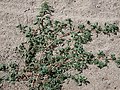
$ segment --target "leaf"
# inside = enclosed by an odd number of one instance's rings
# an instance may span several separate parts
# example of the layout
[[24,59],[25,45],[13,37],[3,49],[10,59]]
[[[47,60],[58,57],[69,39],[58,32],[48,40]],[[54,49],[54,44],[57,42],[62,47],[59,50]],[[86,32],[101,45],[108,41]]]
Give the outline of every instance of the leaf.
[[0,71],[6,71],[8,69],[7,65],[3,64],[0,64]]
[[94,24],[91,24],[92,29],[96,29],[98,26],[98,22]]
[[78,84],[80,87],[82,84],[86,84],[86,85],[90,83],[85,76],[79,75],[81,74],[77,74],[71,78],[74,79]]
[[101,61],[100,60],[97,66],[101,69],[106,66],[107,66],[107,64]]
[[82,24],[81,24],[77,27],[81,30],[84,30],[85,28],[86,27]]
[[111,58],[112,60],[116,60],[116,58],[115,54],[111,54]]
[[120,57],[118,57],[118,59],[114,62],[116,63],[118,68],[120,68]]
[[104,57],[105,57],[105,56],[104,52],[99,50],[99,53],[97,54],[99,58]]

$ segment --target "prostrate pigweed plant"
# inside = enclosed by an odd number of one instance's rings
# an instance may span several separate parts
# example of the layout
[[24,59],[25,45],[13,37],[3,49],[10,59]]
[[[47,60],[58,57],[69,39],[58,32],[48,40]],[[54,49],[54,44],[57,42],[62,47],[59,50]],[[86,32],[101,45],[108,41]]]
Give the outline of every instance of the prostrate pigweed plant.
[[[86,25],[90,27],[88,28],[83,24],[79,24],[77,29],[74,28],[73,22],[71,19],[67,19],[63,21],[60,21],[51,19],[51,16],[54,11],[53,7],[49,6],[47,2],[43,3],[41,7],[41,11],[39,13],[36,17],[36,21],[34,23],[35,28],[28,26],[20,24],[16,27],[20,29],[20,32],[24,34],[27,39],[27,41],[22,43],[18,48],[17,46],[17,51],[19,52],[25,63],[24,69],[21,70],[18,64],[14,63],[11,63],[7,65],[3,64],[0,64],[0,71],[3,71],[9,74],[0,78],[0,83],[7,81],[14,83],[17,81],[27,81],[30,90],[60,90],[62,89],[62,85],[66,79],[71,79],[75,80],[78,85],[86,84],[86,85],[90,83],[87,79],[86,77],[81,74],[83,70],[88,68],[88,65],[96,65],[101,69],[106,66],[109,62],[109,60],[114,60],[118,67],[120,67],[120,58],[116,58],[115,54],[111,54],[110,58],[107,57],[103,51],[99,51],[97,55],[98,56],[96,56],[90,52],[86,51],[83,47],[83,45],[88,43],[88,42],[92,41],[92,32],[96,32],[97,37],[99,33],[103,33],[110,36],[112,33],[116,35],[119,30],[118,26],[115,24],[111,24],[105,23],[104,27],[102,27],[97,23],[92,24],[90,21],[87,21]],[[71,69],[74,69],[78,71],[78,74],[74,75],[72,75],[66,72]],[[41,58],[37,58],[36,56],[37,55]]]

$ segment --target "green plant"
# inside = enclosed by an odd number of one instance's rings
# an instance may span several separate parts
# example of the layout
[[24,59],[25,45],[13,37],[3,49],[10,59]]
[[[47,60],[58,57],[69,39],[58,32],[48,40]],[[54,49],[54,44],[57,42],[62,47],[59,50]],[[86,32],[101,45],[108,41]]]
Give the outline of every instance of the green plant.
[[81,84],[86,84],[86,85],[90,83],[85,76],[79,75],[81,74],[77,74],[71,78],[76,81],[79,86],[83,85]]
[[6,64],[0,64],[0,71],[6,71],[8,67],[7,68]]
[[108,65],[104,62],[100,61],[99,61],[98,65],[97,65],[100,69]]
[[118,30],[119,32],[119,28],[115,23],[113,24],[105,23],[105,27],[103,31],[104,35],[105,34],[111,35],[109,34],[112,33],[116,35],[117,35]]
[[115,64],[116,63],[118,68],[120,68],[120,58],[119,56],[117,60],[115,60]]
[[85,31],[85,25],[81,24],[78,26],[78,29],[82,30],[82,33],[84,29]]
[[93,64],[97,65],[97,68],[98,66],[101,70],[103,67],[106,67],[108,62],[104,61],[100,61],[97,59],[96,58],[93,62]]
[[111,58],[112,60],[116,60],[116,58],[115,54],[111,54]]
[[99,53],[97,54],[99,58],[104,57],[105,57],[105,53],[104,52],[99,50]]
[[[97,58],[92,52],[88,52],[85,50],[83,45],[88,43],[92,41],[92,31],[96,31],[97,34],[102,33],[102,32],[106,34],[105,32],[110,33],[115,33],[119,31],[117,26],[115,24],[111,24],[105,25],[105,29],[98,25],[98,23],[93,24],[89,21],[86,23],[92,28],[86,28],[85,25],[81,24],[78,25],[79,30],[73,30],[75,29],[73,23],[73,22],[70,18],[63,21],[54,20],[50,17],[54,11],[54,9],[46,2],[44,3],[43,3],[40,10],[39,15],[36,16],[36,19],[34,23],[33,22],[34,26],[32,27],[20,24],[16,27],[20,29],[20,32],[24,34],[27,39],[27,41],[22,43],[21,44],[20,46],[16,48],[20,55],[22,60],[24,60],[25,64],[24,68],[22,70],[20,69],[18,64],[14,63],[10,63],[9,65],[1,64],[0,65],[0,71],[6,71],[8,72],[7,76],[0,80],[1,83],[4,80],[14,83],[17,81],[27,81],[29,86],[30,90],[61,90],[62,85],[66,79],[71,78],[73,79],[80,85],[89,83],[89,81],[83,76],[81,74],[84,69],[87,69],[89,64],[94,64],[101,68],[105,67],[109,61],[103,51],[99,51],[98,56]],[[71,75],[67,75],[65,74],[69,69],[73,69],[77,70],[80,74],[71,77]],[[40,52],[40,58],[37,58],[36,55],[39,54]],[[112,59],[115,59],[114,55],[110,55]],[[116,63],[119,64],[119,60],[115,60]],[[100,61],[101,58],[106,60]],[[67,38],[65,37],[70,36],[72,37]],[[36,28],[34,28],[35,25]]]
[[92,28],[91,27],[92,30],[97,29],[98,25],[98,21],[97,23],[91,24],[91,26]]

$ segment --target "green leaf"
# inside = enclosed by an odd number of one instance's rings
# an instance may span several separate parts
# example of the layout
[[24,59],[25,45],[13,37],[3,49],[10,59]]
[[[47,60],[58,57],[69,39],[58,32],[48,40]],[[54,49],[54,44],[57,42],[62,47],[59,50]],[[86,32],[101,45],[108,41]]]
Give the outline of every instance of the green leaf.
[[115,64],[116,63],[118,68],[120,68],[120,58],[119,56],[117,60],[115,60]]
[[79,86],[83,85],[81,84],[86,84],[86,85],[90,83],[85,76],[79,75],[81,74],[77,74],[71,78],[76,81]]
[[96,29],[98,26],[98,22],[96,23],[91,25],[92,29]]
[[84,30],[85,29],[85,25],[81,24],[77,27],[81,30]]
[[116,58],[115,54],[111,54],[111,58],[112,60],[116,60]]
[[97,53],[98,57],[105,57],[105,56],[104,52],[99,50],[99,51],[98,55]]
[[101,69],[106,66],[108,65],[104,62],[100,61],[99,62],[97,66]]
[[8,68],[6,64],[0,64],[0,71],[6,71]]

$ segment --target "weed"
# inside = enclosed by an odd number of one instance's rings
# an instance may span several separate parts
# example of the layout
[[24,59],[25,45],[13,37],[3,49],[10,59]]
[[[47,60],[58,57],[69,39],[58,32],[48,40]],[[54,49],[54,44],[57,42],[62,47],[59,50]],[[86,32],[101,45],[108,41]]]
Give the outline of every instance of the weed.
[[100,61],[99,61],[98,65],[97,65],[100,69],[108,65],[104,62]]
[[116,63],[118,68],[120,68],[120,58],[119,56],[117,60],[115,60],[115,64]]
[[84,30],[85,29],[85,25],[81,24],[77,27],[81,30]]
[[97,54],[99,59],[100,58],[103,57],[101,58],[105,57],[105,53],[104,52],[99,50],[99,53]]
[[101,70],[103,67],[106,67],[108,62],[104,61],[106,62],[100,61],[97,59],[96,58],[93,62],[93,64],[97,65],[97,68],[98,66]]
[[86,84],[86,85],[90,83],[85,76],[79,75],[81,74],[77,74],[71,78],[76,81],[79,86],[83,85],[81,84]]
[[113,24],[105,23],[105,27],[103,31],[104,35],[105,34],[111,35],[109,34],[112,33],[116,35],[117,35],[118,30],[119,32],[119,27],[115,24]]
[[8,67],[7,68],[6,64],[0,64],[0,71],[6,71]]
[[91,24],[91,25],[92,29],[91,27],[92,30],[97,29],[98,25],[98,22],[94,24]]
[[112,60],[116,60],[116,58],[115,54],[111,54],[111,58]]
[[[95,30],[97,34],[101,33],[108,34],[112,33],[116,34],[119,30],[119,28],[114,24],[105,24],[105,28],[103,29],[100,25],[99,27],[98,23],[93,24],[89,21],[86,23],[92,27],[89,29],[86,28],[85,25],[81,24],[78,25],[79,30],[74,30],[74,27],[73,22],[70,18],[65,20],[61,22],[61,21],[51,19],[51,16],[54,11],[54,9],[45,2],[46,3],[43,3],[40,11],[36,18],[35,22],[33,24],[38,27],[35,29],[32,27],[20,24],[16,27],[20,29],[20,32],[24,34],[27,39],[27,41],[22,43],[21,44],[17,49],[21,56],[25,61],[25,65],[24,69],[20,70],[19,65],[15,63],[10,63],[9,65],[1,64],[0,65],[0,71],[7,71],[8,75],[4,78],[0,79],[0,84],[4,80],[14,83],[17,81],[27,81],[29,86],[30,90],[61,90],[62,86],[62,85],[66,79],[71,78],[77,82],[80,87],[83,83],[88,85],[89,81],[85,77],[81,75],[82,71],[85,69],[87,69],[89,64],[94,64],[101,68],[105,67],[109,61],[103,51],[99,51],[98,56],[99,57],[97,57],[90,52],[85,51],[83,44],[87,44],[88,42],[92,41],[92,31],[94,31]],[[65,73],[70,69],[74,69],[81,73],[71,77],[71,75],[65,75]],[[115,56],[111,54],[111,58],[119,65],[119,60],[116,60]],[[39,59],[35,56],[39,53],[41,53],[41,57]],[[71,36],[68,41],[66,37],[67,35]],[[100,58],[104,59],[105,58],[104,62],[99,60]]]

